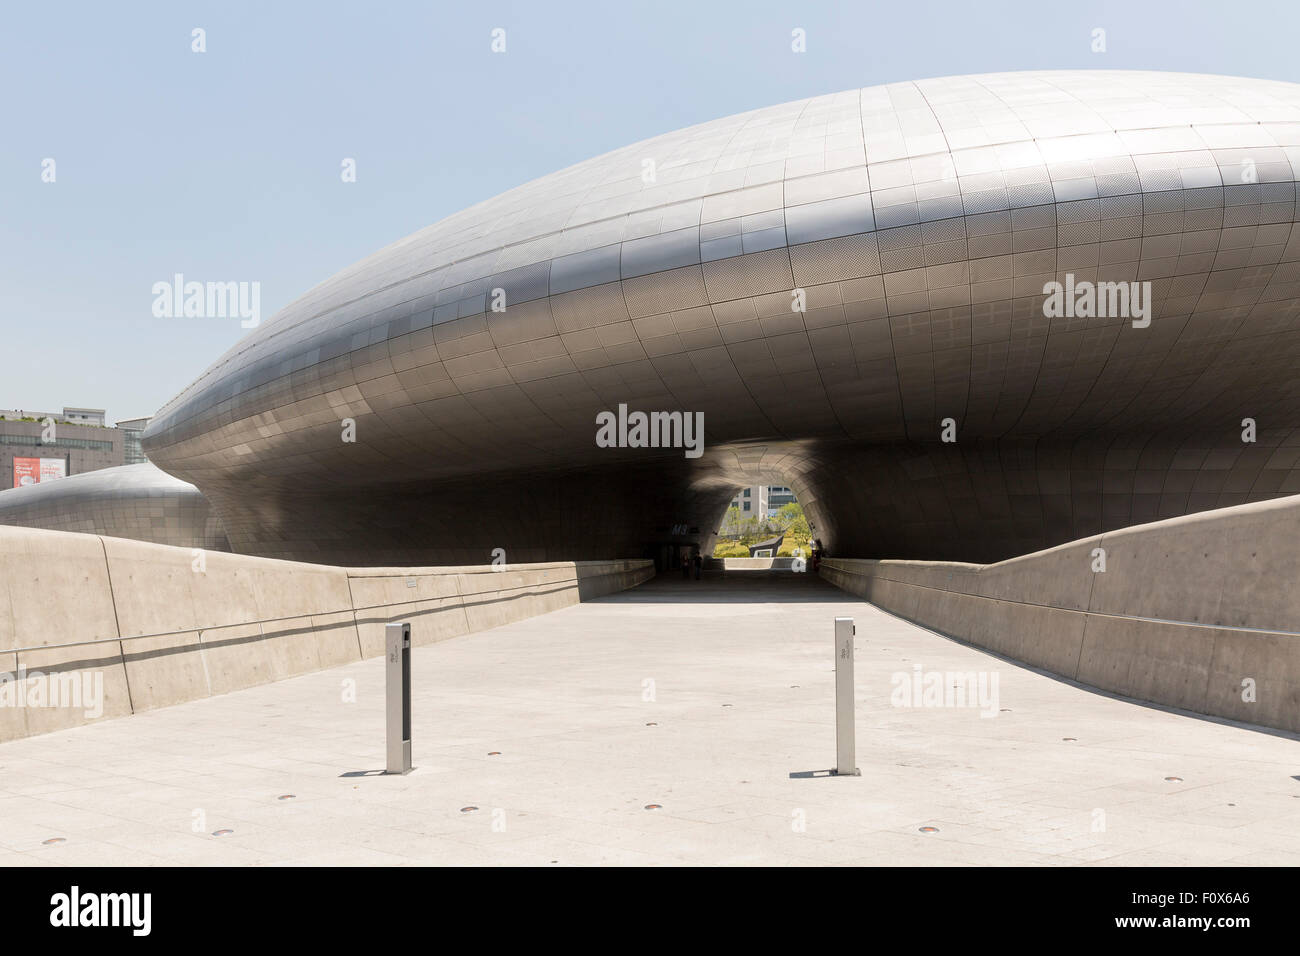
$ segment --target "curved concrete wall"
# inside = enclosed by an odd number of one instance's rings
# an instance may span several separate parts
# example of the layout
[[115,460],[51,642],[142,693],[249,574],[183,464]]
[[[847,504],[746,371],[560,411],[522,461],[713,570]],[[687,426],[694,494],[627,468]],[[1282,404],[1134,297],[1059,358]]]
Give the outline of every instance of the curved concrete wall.
[[[89,715],[83,706],[23,706],[13,703],[20,684],[0,685],[0,741],[240,689],[376,655],[383,652],[383,624],[395,620],[411,620],[414,644],[428,644],[543,613],[636,585],[654,575],[653,562],[637,559],[486,567],[390,568],[348,569],[213,552],[196,555],[191,550],[123,539],[34,529],[0,527],[0,675],[42,674],[21,686],[27,700],[36,685],[51,699],[59,682],[102,681],[102,715]],[[104,642],[70,647],[56,646],[88,641]]]
[[[1074,680],[1126,696],[1193,711],[1291,731],[1300,729],[1300,566],[1300,495],[1130,527],[992,565],[824,558],[818,571],[825,579],[907,620]],[[1094,548],[1105,550],[1105,572],[1094,572]],[[1253,681],[1255,700],[1247,700],[1243,681]]]

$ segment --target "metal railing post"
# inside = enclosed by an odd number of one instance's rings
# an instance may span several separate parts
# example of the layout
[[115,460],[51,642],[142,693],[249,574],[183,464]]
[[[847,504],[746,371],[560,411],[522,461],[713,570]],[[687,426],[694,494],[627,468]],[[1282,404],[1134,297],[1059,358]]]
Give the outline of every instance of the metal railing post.
[[411,681],[411,648],[409,623],[389,623],[385,627],[386,647],[386,725],[387,747],[386,774],[406,774],[412,770],[410,689]]
[[834,775],[860,775],[860,770],[856,767],[854,679],[854,642],[855,628],[853,618],[837,617],[834,622],[835,670],[836,700],[836,749],[837,761]]

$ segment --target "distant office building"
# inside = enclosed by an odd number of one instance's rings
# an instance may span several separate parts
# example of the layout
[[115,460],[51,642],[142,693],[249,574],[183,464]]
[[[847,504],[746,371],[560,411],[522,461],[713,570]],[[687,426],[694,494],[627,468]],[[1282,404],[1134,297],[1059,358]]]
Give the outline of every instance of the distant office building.
[[775,515],[784,505],[796,502],[796,498],[790,487],[780,486],[767,486],[767,506],[769,515]]
[[133,419],[116,422],[116,428],[123,432],[125,464],[139,464],[148,460],[142,449],[140,437],[147,425],[151,421],[151,417]]
[[124,464],[124,431],[103,426],[104,410],[65,408],[62,413],[0,409],[0,487],[21,487]]
[[754,517],[765,518],[775,516],[781,507],[797,500],[790,488],[785,486],[766,486],[760,485],[745,488],[732,500],[731,506],[737,508],[741,518]]
[[736,507],[739,511],[741,518],[756,517],[767,517],[767,486],[760,485],[744,488],[731,503],[731,507]]
[[76,408],[64,406],[62,418],[71,423],[81,425],[88,425],[100,427],[106,427],[106,413],[104,409]]

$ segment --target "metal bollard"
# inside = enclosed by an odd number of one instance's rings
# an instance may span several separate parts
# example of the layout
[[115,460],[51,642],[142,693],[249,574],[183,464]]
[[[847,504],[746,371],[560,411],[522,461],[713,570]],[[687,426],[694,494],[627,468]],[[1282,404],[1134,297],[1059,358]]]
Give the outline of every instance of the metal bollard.
[[411,648],[409,623],[391,623],[386,625],[386,715],[387,761],[386,774],[405,774],[412,771],[410,690],[411,682]]
[[859,776],[860,772],[856,765],[854,708],[854,662],[853,653],[855,629],[853,618],[836,617],[834,624],[836,703],[836,741],[837,763],[833,774]]

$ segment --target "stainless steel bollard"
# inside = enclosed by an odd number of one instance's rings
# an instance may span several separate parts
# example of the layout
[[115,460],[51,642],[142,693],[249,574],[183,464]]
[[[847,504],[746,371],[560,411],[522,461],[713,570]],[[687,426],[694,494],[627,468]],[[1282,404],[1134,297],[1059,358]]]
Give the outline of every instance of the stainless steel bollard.
[[837,762],[834,775],[861,775],[856,765],[854,709],[854,644],[855,626],[852,618],[836,617],[834,623],[836,706],[836,742]]
[[412,770],[410,689],[411,685],[411,648],[409,623],[391,623],[386,625],[386,715],[387,757],[386,774],[406,774]]

